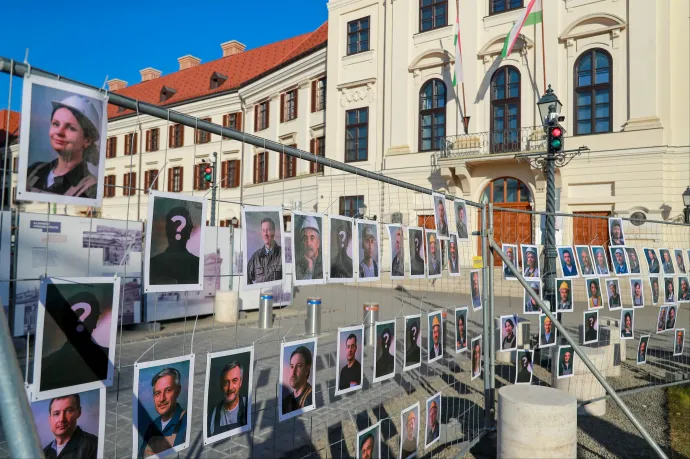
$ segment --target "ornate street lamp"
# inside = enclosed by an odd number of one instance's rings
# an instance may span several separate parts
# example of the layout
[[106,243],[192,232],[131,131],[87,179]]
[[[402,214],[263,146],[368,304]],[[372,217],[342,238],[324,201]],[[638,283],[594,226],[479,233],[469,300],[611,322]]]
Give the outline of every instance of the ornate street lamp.
[[558,116],[558,121],[563,121],[564,117],[560,115],[563,106],[551,87],[551,85],[549,85],[545,93],[539,100],[537,103],[538,109],[541,116],[543,127],[549,125],[553,120],[553,116]]
[[686,224],[690,224],[690,186],[688,186],[686,190],[682,193],[683,202],[685,207],[683,211],[684,213],[684,221]]

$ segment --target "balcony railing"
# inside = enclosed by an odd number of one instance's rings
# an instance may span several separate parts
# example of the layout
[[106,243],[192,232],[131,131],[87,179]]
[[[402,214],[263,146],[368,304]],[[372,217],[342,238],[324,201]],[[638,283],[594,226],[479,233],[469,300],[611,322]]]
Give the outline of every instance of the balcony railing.
[[517,153],[535,151],[544,151],[546,147],[546,141],[543,126],[536,126],[496,131],[492,131],[462,135],[449,136],[445,137],[442,148],[439,152],[439,159],[448,158],[500,154]]

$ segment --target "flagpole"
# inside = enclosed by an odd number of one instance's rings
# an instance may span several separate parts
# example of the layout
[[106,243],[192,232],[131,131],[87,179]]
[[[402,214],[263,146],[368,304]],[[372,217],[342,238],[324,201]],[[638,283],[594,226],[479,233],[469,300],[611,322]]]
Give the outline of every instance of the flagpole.
[[546,79],[546,66],[545,55],[544,22],[544,5],[545,1],[541,0],[541,13],[542,17],[541,24],[541,30],[542,52],[543,70],[544,94],[546,91],[547,86]]
[[[463,127],[466,135],[468,133],[469,117],[467,116],[466,101],[465,90],[464,77],[461,83],[462,94],[463,108]],[[459,0],[456,0],[456,15],[458,23],[458,28],[457,32],[458,36],[457,39],[460,44],[459,16]],[[456,61],[455,65],[460,65]]]

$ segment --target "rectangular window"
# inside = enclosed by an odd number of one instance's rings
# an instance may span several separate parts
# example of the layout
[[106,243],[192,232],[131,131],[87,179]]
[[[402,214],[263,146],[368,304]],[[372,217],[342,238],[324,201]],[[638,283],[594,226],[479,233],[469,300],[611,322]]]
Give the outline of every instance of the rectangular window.
[[136,190],[136,172],[130,172],[124,174],[123,183],[123,196],[131,196],[135,194]]
[[496,14],[511,10],[518,9],[523,7],[523,0],[489,0],[490,14]]
[[345,156],[345,161],[350,162],[367,160],[368,156],[368,107],[346,111]]
[[117,137],[109,137],[106,142],[106,158],[112,158],[116,157],[117,145]]
[[[196,144],[202,144],[209,143],[211,140],[211,133],[200,129],[195,129],[196,132],[195,139]],[[205,118],[201,120],[204,121],[211,122],[211,118]]]
[[[281,153],[280,160],[280,179],[296,177],[297,173],[297,165],[296,158],[292,156],[285,154]],[[289,145],[293,148],[296,148],[296,145]]]
[[138,150],[138,133],[131,133],[125,135],[125,144],[124,148],[125,148],[124,154],[126,155],[137,154]]
[[177,124],[169,126],[169,148],[176,148],[180,147],[184,145],[184,126],[180,124]]
[[285,122],[293,120],[297,117],[298,90],[294,89],[281,95],[281,122]]
[[109,176],[105,176],[104,191],[104,197],[114,197],[115,195],[116,183],[116,176],[114,175],[107,175]]
[[238,112],[224,115],[223,120],[223,126],[237,131],[242,131],[242,112]]
[[160,128],[155,128],[147,131],[146,134],[146,151],[151,152],[158,151],[159,149]]
[[239,187],[240,183],[240,160],[228,160],[222,162],[221,175],[221,186],[224,188],[235,188]]
[[255,132],[257,132],[269,128],[269,116],[270,106],[269,108],[270,101],[265,101],[255,106]]
[[263,183],[268,181],[268,152],[263,152],[255,155],[254,158],[254,178],[253,182],[256,184],[259,183]]
[[168,169],[168,192],[181,192],[183,189],[183,167],[177,166]]
[[366,17],[353,21],[347,23],[347,55],[350,55],[370,50],[369,39],[369,27],[370,17]]
[[159,190],[158,182],[159,183],[158,175],[159,177],[159,171],[155,169],[145,171],[145,176],[144,189],[147,193],[149,189],[154,190]]
[[[325,136],[315,138],[310,141],[310,153],[318,156],[325,157]],[[324,168],[323,164],[310,163],[310,173],[323,172]]]
[[322,79],[312,81],[311,92],[311,112],[315,112],[323,110],[326,108],[326,77],[320,78]]
[[357,196],[346,196],[340,197],[340,205],[339,214],[343,216],[350,217],[355,217],[359,213],[359,209],[364,205],[364,195],[359,195]]
[[448,24],[447,17],[447,0],[420,0],[420,32],[422,32],[439,28],[444,27]]

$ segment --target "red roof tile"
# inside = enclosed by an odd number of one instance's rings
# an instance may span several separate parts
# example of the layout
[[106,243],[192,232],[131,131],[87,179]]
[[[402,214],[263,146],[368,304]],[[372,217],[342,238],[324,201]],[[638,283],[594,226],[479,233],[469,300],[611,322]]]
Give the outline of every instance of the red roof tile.
[[[326,43],[328,26],[327,21],[315,31],[222,58],[184,70],[179,71],[115,91],[115,93],[142,101],[162,106],[170,105],[197,98],[238,88],[259,77],[272,71],[296,58],[320,47]],[[134,113],[132,110],[118,111],[118,106],[108,105],[108,116],[110,120]],[[218,88],[210,89],[210,79],[214,72],[227,76],[228,80]],[[178,91],[164,103],[160,103],[160,91],[163,85]]]
[[[5,141],[6,137],[6,134],[9,130],[10,138],[10,144],[12,144],[14,139],[19,136],[20,118],[20,112],[10,111],[6,109],[2,109],[0,112],[0,146],[4,146]],[[9,117],[9,129],[8,126],[8,111],[10,116]]]

